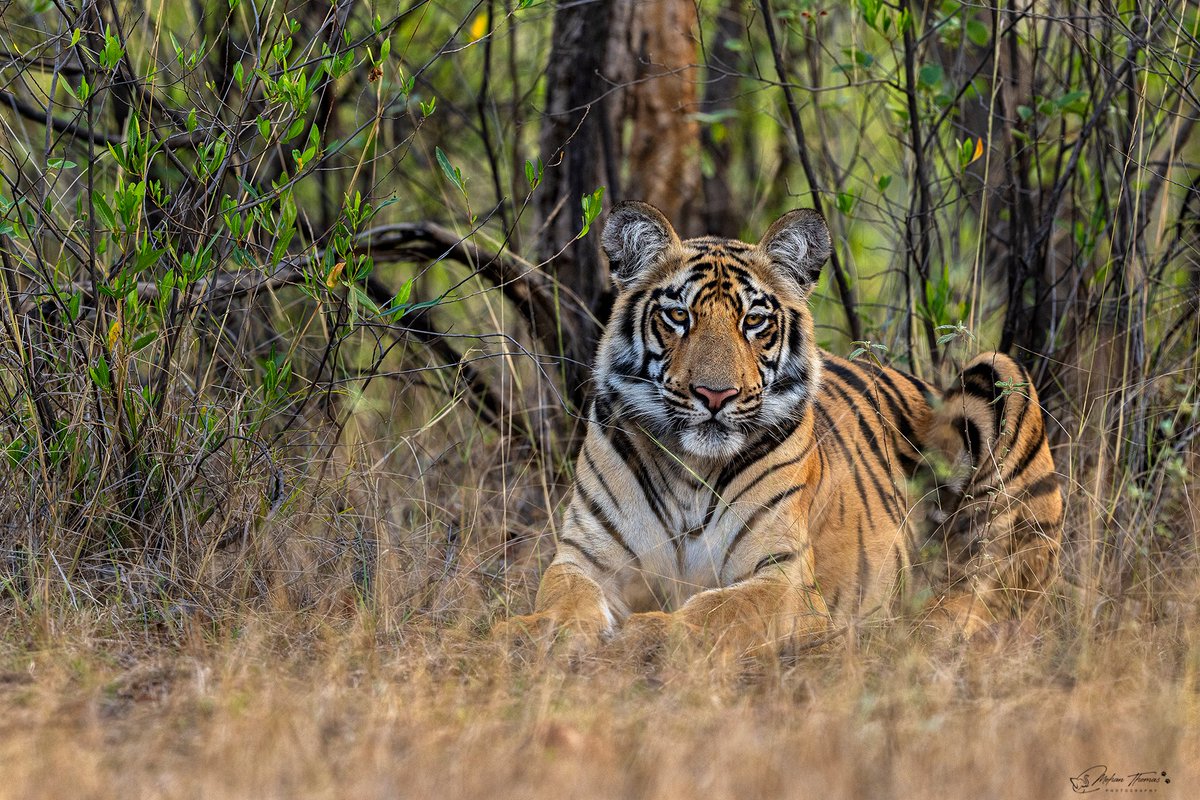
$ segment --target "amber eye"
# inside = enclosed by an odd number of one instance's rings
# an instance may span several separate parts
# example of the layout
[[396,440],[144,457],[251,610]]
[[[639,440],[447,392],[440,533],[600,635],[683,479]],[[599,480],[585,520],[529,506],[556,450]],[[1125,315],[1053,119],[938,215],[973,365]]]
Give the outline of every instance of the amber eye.
[[744,326],[747,328],[754,328],[759,326],[767,320],[767,316],[764,313],[752,312],[745,316],[744,321]]
[[677,324],[683,324],[687,322],[689,318],[689,315],[687,309],[677,307],[675,308],[664,309],[663,312],[667,319]]

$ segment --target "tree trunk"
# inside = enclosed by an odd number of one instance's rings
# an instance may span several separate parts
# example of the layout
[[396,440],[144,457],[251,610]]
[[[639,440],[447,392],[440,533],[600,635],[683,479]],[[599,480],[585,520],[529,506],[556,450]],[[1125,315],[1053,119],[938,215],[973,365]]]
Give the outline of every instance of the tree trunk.
[[[561,359],[566,397],[577,410],[585,401],[592,354],[610,302],[607,264],[600,252],[597,230],[576,241],[581,225],[581,199],[604,185],[606,207],[626,198],[653,203],[686,232],[698,210],[693,207],[699,186],[699,127],[692,114],[696,107],[696,10],[692,0],[597,0],[588,3],[560,3],[555,15],[552,47],[547,68],[547,106],[540,138],[546,170],[537,194],[537,255],[555,275],[564,291],[578,298],[579,303],[561,305],[561,332],[535,332]],[[630,133],[628,151],[623,150],[621,132],[628,122]],[[628,187],[622,188],[622,164],[628,167]]]
[[561,339],[556,332],[534,331],[540,341],[557,344],[553,351],[560,356],[566,398],[578,410],[586,397],[586,382],[599,324],[585,309],[599,311],[608,283],[607,265],[602,261],[595,233],[576,241],[581,225],[581,198],[607,183],[611,196],[616,168],[614,133],[606,111],[611,83],[603,76],[615,3],[609,0],[582,3],[561,3],[555,14],[552,47],[546,72],[547,101],[540,141],[546,165],[543,181],[537,193],[537,254],[563,286],[579,298],[582,309],[572,311],[561,305]]
[[610,45],[610,63],[625,87],[622,117],[629,122],[630,140],[625,160],[628,165],[628,179],[622,199],[640,200],[659,208],[683,236],[703,233],[699,224],[699,126],[694,115],[698,107],[696,85],[698,79],[696,35],[697,13],[693,0],[620,0],[618,5],[621,22]]

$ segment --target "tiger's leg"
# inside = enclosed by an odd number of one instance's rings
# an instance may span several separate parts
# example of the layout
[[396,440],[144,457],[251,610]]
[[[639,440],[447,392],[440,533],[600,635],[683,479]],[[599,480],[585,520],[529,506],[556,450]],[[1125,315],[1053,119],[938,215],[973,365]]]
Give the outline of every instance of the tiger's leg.
[[622,627],[620,638],[641,647],[661,641],[676,631],[713,649],[738,654],[769,655],[815,642],[828,630],[830,618],[826,603],[814,580],[812,555],[809,547],[806,558],[797,553],[784,563],[767,561],[754,570],[753,574],[726,587],[703,591],[694,595],[678,610],[672,613],[649,612],[631,615]]
[[496,627],[494,635],[504,640],[527,639],[548,643],[565,634],[583,647],[597,644],[603,634],[613,631],[615,619],[609,603],[597,578],[589,575],[586,569],[568,560],[557,558],[543,574],[537,594],[534,613],[510,618]]

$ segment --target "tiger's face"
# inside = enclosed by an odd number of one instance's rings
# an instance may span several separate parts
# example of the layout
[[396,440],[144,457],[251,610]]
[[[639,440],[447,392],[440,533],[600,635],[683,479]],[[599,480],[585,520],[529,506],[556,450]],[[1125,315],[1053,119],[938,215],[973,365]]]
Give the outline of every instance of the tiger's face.
[[627,203],[614,209],[605,227],[603,242],[620,289],[597,359],[598,405],[617,406],[667,445],[704,460],[732,457],[763,431],[783,425],[797,416],[815,392],[819,366],[807,297],[830,250],[829,235],[823,219],[815,211],[793,211],[775,223],[757,246],[727,239],[705,238],[681,241],[660,212],[645,204]]

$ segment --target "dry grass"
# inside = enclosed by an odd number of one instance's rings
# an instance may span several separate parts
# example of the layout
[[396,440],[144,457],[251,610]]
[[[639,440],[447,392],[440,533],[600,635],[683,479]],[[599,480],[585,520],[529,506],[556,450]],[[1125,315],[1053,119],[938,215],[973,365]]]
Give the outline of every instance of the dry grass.
[[369,633],[361,621],[313,630],[305,619],[254,615],[218,635],[196,636],[176,645],[106,638],[100,626],[48,622],[33,640],[17,647],[10,624],[0,674],[0,762],[5,763],[4,797],[613,797],[617,796],[694,797],[1054,797],[1071,795],[1069,779],[1095,764],[1107,764],[1113,774],[1166,770],[1172,783],[1156,785],[1156,797],[1193,797],[1200,746],[1200,641],[1194,619],[1184,626],[1126,625],[1108,635],[1057,633],[998,653],[931,653],[883,634],[869,635],[853,653],[841,648],[769,674],[720,669],[689,656],[652,668],[634,668],[599,660],[574,665],[514,663],[479,641],[435,631],[404,630],[388,636]]

